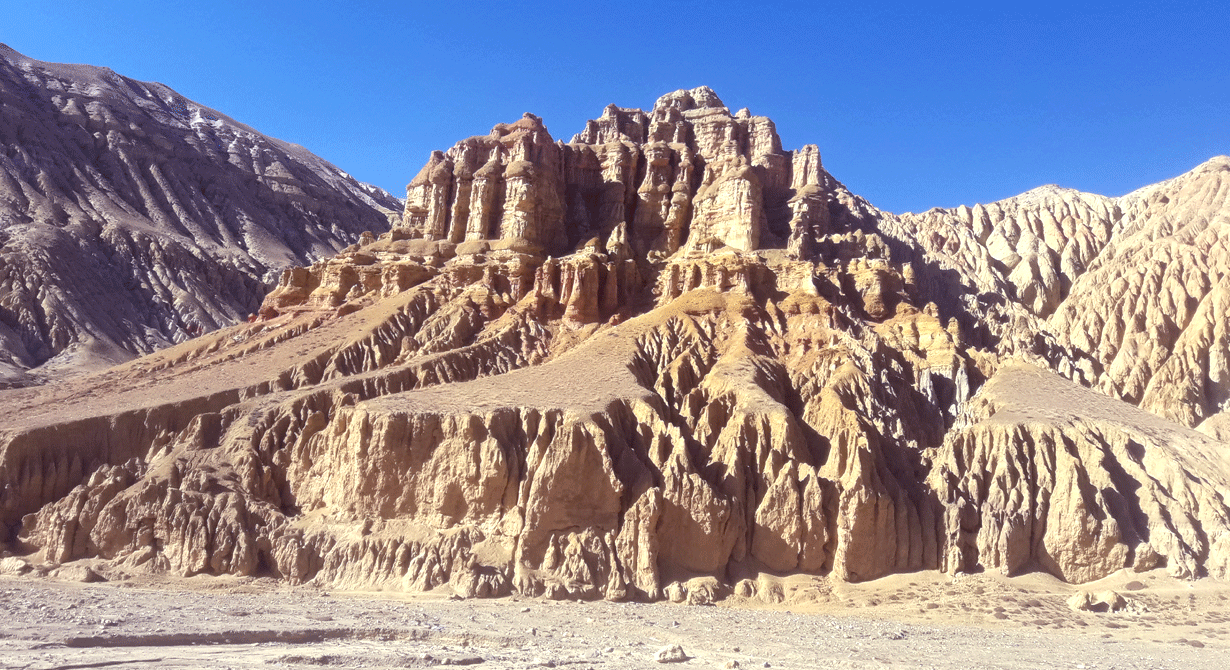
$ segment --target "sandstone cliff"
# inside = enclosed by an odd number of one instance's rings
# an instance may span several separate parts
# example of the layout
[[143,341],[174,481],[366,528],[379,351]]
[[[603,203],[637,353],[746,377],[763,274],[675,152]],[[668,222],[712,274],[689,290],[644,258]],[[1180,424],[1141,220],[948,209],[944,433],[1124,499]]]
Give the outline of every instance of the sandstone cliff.
[[55,375],[113,364],[242,320],[260,306],[268,273],[333,254],[366,230],[380,232],[389,228],[385,211],[401,209],[397,200],[376,188],[364,185],[302,148],[269,138],[160,84],[137,82],[103,68],[35,62],[0,44],[0,242],[0,384],[25,384]]
[[1226,253],[1230,204],[1230,158],[1221,155],[1183,175],[1115,199],[1049,186],[993,204],[883,218],[883,230],[904,240],[938,264],[961,273],[966,284],[1007,298],[1007,309],[1021,307],[1048,323],[1032,323],[1030,330],[1054,333],[1062,346],[1092,362],[1082,375],[1107,393],[1192,427],[1225,409],[1227,399],[1224,320],[1226,278],[1230,271],[1230,257]]
[[[1226,576],[1230,566],[1230,467],[1216,395],[1175,392],[1165,413],[1120,390],[1107,355],[1087,342],[1109,340],[1068,317],[1110,312],[1085,281],[1119,254],[1162,253],[1225,220],[1219,170],[1202,168],[1169,184],[1202,206],[1184,235],[1135,203],[1046,187],[994,205],[898,216],[878,211],[825,172],[815,146],[786,152],[767,119],[729,111],[712,91],[702,88],[664,95],[649,112],[610,106],[567,144],[555,140],[532,114],[434,154],[409,186],[402,218],[388,234],[367,236],[330,259],[286,271],[252,323],[229,328],[82,379],[0,394],[11,420],[0,432],[0,541],[49,564],[99,557],[117,571],[265,575],[341,588],[451,589],[462,594],[711,601],[731,592],[773,600],[782,596],[762,575],[802,573],[856,581],[914,569],[1046,571],[1073,582],[1097,579],[1120,569],[1166,567],[1179,577]],[[1215,293],[1220,272],[1188,252],[1166,271]],[[1212,305],[1206,330],[1191,330],[1191,358],[1226,355]],[[1143,296],[1134,304],[1148,326],[1156,300]],[[1187,208],[1158,210],[1178,222]]]

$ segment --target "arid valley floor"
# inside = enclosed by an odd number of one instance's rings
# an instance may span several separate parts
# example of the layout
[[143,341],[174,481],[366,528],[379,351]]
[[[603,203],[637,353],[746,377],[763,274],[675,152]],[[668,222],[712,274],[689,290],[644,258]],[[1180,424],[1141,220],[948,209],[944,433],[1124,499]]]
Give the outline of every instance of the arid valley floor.
[[276,667],[388,668],[469,665],[486,668],[560,667],[601,669],[662,667],[653,658],[664,645],[679,644],[689,659],[672,665],[696,668],[1119,668],[1181,668],[1187,670],[1223,667],[1230,642],[1230,585],[1212,580],[1178,581],[1158,572],[1116,575],[1079,590],[1114,589],[1125,596],[1129,608],[1119,612],[1077,612],[1065,603],[1079,589],[1040,574],[1008,579],[988,574],[952,577],[933,572],[898,575],[867,583],[829,586],[820,580],[789,579],[782,584],[788,600],[776,607],[750,606],[733,598],[715,606],[598,602],[565,602],[520,597],[456,600],[441,592],[428,594],[333,592],[307,587],[286,587],[268,579],[145,579],[86,584],[42,579],[0,578],[0,667],[39,670],[94,667],[237,668]]

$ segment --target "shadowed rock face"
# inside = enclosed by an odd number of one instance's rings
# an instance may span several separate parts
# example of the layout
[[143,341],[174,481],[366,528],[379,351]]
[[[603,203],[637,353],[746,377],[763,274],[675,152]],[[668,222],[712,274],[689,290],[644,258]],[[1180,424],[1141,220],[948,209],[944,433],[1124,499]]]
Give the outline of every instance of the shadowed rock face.
[[[12,549],[53,563],[100,556],[117,571],[269,575],[343,588],[428,589],[446,585],[463,594],[710,601],[728,592],[778,598],[757,575],[802,573],[856,581],[914,569],[1044,571],[1080,583],[1126,568],[1166,567],[1184,577],[1230,574],[1230,466],[1214,420],[1203,434],[1115,397],[1117,371],[1073,314],[1104,325],[1123,304],[1084,284],[1102,268],[1201,238],[1225,219],[1225,201],[1202,196],[1199,214],[1046,187],[993,205],[897,216],[875,210],[824,171],[817,150],[783,151],[767,119],[728,111],[712,91],[702,88],[664,95],[650,111],[610,107],[567,144],[555,142],[532,114],[434,155],[410,185],[401,221],[328,259],[286,271],[254,321],[199,338],[87,378],[0,395],[12,422],[0,436],[0,527]],[[1220,194],[1217,160],[1156,189]],[[1224,261],[1171,254],[1182,266],[1168,273],[1215,285]],[[1221,400],[1208,392],[1167,395],[1169,406],[1203,417]],[[1192,333],[1193,356],[1225,356],[1224,342]],[[1147,307],[1138,328],[1167,328]],[[1166,223],[1174,217],[1195,221],[1187,234]]]
[[[258,309],[269,273],[335,253],[367,230],[381,232],[389,228],[385,211],[401,209],[396,198],[357,181],[304,149],[267,137],[160,84],[137,82],[103,68],[35,62],[0,44],[0,310],[0,384],[24,384],[59,373],[95,369],[237,322]],[[38,367],[33,377],[23,372]]]

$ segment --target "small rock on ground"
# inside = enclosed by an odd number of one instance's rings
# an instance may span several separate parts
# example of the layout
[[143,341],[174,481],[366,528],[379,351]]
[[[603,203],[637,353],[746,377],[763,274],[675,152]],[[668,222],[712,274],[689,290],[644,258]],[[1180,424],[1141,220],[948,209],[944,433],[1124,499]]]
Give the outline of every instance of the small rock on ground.
[[680,662],[685,661],[689,658],[679,644],[672,644],[661,648],[654,654],[654,660],[660,663]]

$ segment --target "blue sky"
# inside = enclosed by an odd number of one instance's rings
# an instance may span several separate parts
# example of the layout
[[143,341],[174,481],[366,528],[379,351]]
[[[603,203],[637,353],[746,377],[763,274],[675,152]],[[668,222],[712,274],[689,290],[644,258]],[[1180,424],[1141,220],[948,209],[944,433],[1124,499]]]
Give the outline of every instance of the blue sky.
[[608,103],[648,108],[662,92],[709,84],[733,110],[742,107],[774,119],[787,149],[817,143],[828,171],[879,207],[896,212],[997,200],[1049,182],[1114,196],[1184,172],[1214,155],[1230,153],[1230,1],[1212,0],[1182,2],[964,3],[892,2],[441,2],[154,2],[146,1],[26,3],[2,0],[0,40],[34,59],[108,66],[127,77],[161,82],[266,133],[304,146],[348,171],[399,196],[431,152],[531,111],[543,117],[553,136],[567,140]]

